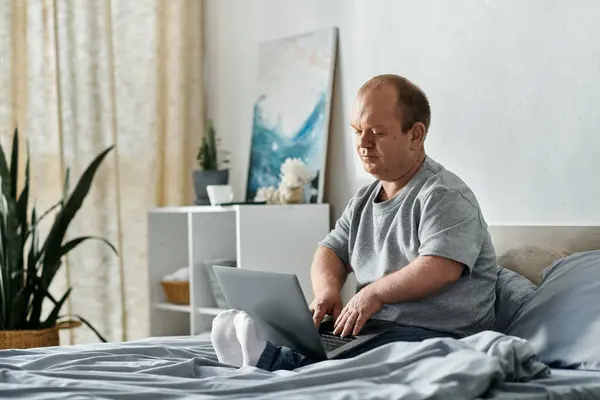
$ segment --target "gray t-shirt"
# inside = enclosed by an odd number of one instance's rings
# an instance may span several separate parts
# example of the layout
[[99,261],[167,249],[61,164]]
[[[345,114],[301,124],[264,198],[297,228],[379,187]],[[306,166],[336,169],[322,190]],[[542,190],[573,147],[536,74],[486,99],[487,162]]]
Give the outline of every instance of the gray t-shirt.
[[434,295],[416,301],[387,305],[372,318],[394,321],[402,325],[420,327],[465,336],[493,327],[495,316],[494,311],[496,276],[496,256],[487,227],[474,194],[461,179],[427,156],[422,166],[410,181],[394,198],[381,202],[375,202],[382,186],[378,180],[362,188],[350,201],[334,228],[320,244],[333,250],[355,274],[358,284],[358,290],[390,273],[402,268],[420,256],[439,256],[463,263],[466,267],[460,279]]

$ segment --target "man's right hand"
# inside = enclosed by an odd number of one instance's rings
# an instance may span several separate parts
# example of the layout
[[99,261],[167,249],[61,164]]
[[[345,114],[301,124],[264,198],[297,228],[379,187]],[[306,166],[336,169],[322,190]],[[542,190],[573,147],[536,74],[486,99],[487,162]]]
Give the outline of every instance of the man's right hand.
[[328,292],[321,294],[317,294],[313,300],[309,308],[312,313],[314,324],[318,329],[325,315],[329,315],[332,316],[335,322],[341,313],[342,307],[341,294],[338,292]]

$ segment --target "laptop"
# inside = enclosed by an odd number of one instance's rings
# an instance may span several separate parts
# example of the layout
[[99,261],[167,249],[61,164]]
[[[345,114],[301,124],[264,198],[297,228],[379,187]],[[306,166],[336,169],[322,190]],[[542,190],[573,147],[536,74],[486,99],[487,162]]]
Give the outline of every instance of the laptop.
[[313,322],[312,316],[296,275],[276,272],[270,272],[220,266],[214,266],[213,269],[229,308],[244,311],[257,321],[265,334],[268,341],[275,345],[288,347],[316,361],[338,358],[345,353],[375,338],[395,325],[391,322],[372,319],[367,322],[358,336],[339,337],[333,334],[333,323],[331,319],[323,322],[317,330]]

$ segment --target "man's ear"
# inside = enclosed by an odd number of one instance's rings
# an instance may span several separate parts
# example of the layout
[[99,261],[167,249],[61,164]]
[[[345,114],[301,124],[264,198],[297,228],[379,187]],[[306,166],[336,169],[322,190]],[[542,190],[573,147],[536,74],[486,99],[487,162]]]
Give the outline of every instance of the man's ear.
[[411,142],[420,145],[417,147],[421,147],[425,140],[426,132],[424,124],[420,122],[416,122],[413,126],[410,131],[411,137]]

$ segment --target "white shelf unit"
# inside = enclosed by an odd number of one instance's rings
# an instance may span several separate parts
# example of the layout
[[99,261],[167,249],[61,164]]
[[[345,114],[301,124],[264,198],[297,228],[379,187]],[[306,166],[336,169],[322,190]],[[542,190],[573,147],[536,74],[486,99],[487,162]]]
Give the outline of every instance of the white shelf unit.
[[[206,260],[221,259],[236,259],[238,268],[283,272],[296,274],[308,303],[312,298],[310,279],[310,265],[318,242],[326,236],[330,229],[330,213],[328,204],[300,204],[296,205],[238,205],[227,207],[197,206],[156,208],[148,213],[148,251],[150,318],[150,336],[157,336],[198,334],[209,330],[214,316],[221,311],[216,305],[203,264]],[[183,267],[190,267],[190,305],[167,304],[160,283],[163,276]]]

